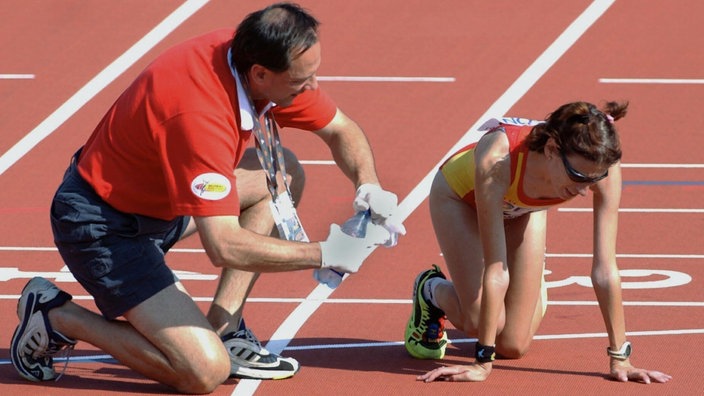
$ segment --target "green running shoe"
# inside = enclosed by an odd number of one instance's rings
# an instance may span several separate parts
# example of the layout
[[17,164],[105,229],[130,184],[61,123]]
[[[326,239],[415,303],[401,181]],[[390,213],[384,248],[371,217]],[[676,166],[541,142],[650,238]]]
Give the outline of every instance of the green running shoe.
[[405,331],[405,345],[406,349],[411,356],[418,359],[443,359],[447,343],[447,337],[444,330],[444,323],[446,319],[445,313],[440,309],[435,307],[423,297],[422,292],[423,286],[427,280],[438,277],[446,279],[437,265],[433,265],[433,268],[422,273],[415,279],[413,294],[413,310]]

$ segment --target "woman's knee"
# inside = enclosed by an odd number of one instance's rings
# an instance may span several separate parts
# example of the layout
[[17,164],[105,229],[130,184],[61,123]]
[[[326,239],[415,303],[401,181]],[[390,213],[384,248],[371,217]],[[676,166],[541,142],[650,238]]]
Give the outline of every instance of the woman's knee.
[[501,339],[497,341],[496,350],[497,354],[503,358],[510,359],[517,359],[521,358],[527,354],[530,346],[531,340],[523,340],[509,339],[507,340]]

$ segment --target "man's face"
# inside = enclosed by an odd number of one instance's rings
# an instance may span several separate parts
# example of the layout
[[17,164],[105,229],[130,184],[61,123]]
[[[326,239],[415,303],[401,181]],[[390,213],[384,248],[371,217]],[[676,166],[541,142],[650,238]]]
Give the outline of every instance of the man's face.
[[279,106],[285,107],[290,105],[296,96],[307,90],[312,90],[317,89],[318,85],[316,74],[321,62],[321,49],[319,41],[293,60],[290,68],[286,71],[279,73],[266,69],[261,80],[262,83],[260,91],[265,98],[275,103]]

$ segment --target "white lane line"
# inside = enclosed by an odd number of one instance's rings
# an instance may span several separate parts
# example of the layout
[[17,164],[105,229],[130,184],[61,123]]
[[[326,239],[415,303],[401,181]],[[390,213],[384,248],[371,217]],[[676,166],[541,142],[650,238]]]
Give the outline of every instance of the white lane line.
[[[699,169],[704,168],[704,164],[667,164],[645,163],[622,163],[621,166],[623,168],[652,168],[656,169],[660,168],[665,169]],[[308,165],[337,165],[333,160],[300,160],[301,164]]]
[[600,78],[599,81],[601,83],[614,84],[704,84],[704,79],[676,79],[654,78]]
[[[704,209],[700,209],[698,208],[694,209],[664,208],[619,208],[619,213],[664,213],[681,214],[685,214],[704,213]],[[593,212],[593,208],[557,208],[558,212]]]
[[335,161],[333,160],[300,160],[300,163],[304,165],[336,165]]
[[[704,259],[704,254],[616,254],[616,258],[641,259],[692,259],[697,260]],[[546,253],[546,257],[563,258],[592,258],[592,253]]]
[[[580,16],[575,19],[559,37],[542,53],[465,134],[447,153],[445,157],[467,144],[477,139],[475,132],[484,121],[490,118],[504,116],[510,109],[564,54],[586,31],[592,24],[602,16],[615,0],[595,0]],[[309,317],[321,304],[316,301],[307,301],[292,313],[285,320],[272,336],[265,348],[275,353],[281,353]],[[399,213],[403,221],[417,208],[428,195],[430,183],[438,166],[443,162],[443,158],[410,193],[399,205]],[[261,381],[246,379],[239,382],[233,393],[236,396],[253,395]],[[316,300],[327,298],[333,291],[326,286],[318,285],[308,297]]]
[[182,23],[208,2],[208,0],[187,0],[146,35],[81,88],[70,98],[5,153],[0,158],[0,175],[19,160],[44,139],[52,133],[96,95],[125,71]]
[[[704,255],[698,254],[617,254],[616,258],[631,258],[654,259],[699,259],[704,258]],[[16,246],[0,246],[0,252],[40,252],[57,251],[56,247],[38,247]],[[206,254],[203,248],[174,248],[169,250],[169,254],[175,253],[190,254]],[[546,257],[580,258],[585,257],[591,257],[591,254],[587,253],[547,253]],[[0,267],[0,274],[4,268],[8,267]],[[40,274],[40,272],[35,273]]]
[[[408,305],[412,304],[412,299],[341,299],[329,298],[321,302],[324,304],[344,304],[367,305],[371,304],[386,305]],[[623,306],[644,307],[704,307],[704,301],[624,301]],[[245,301],[249,304],[257,303],[280,304],[299,304],[306,301],[304,298],[249,298]],[[598,301],[554,300],[550,300],[547,305],[564,306],[598,306]],[[0,300],[16,301],[20,298],[20,294],[6,294],[0,296]],[[72,295],[73,299],[79,301],[91,301],[95,299],[89,295]],[[207,303],[213,301],[213,297],[206,296],[202,297],[195,296],[191,298],[197,302],[203,302]]]
[[[361,343],[339,344],[328,344],[301,346],[294,346],[287,348],[290,350],[309,350],[332,349],[364,348],[377,347],[388,347],[403,346],[403,341],[395,342],[377,342]],[[643,331],[630,331],[625,334],[630,337],[643,336],[685,335],[698,334],[704,334],[704,329],[675,329],[671,330]],[[572,339],[601,338],[605,338],[609,335],[605,333],[581,333],[565,334],[543,335],[538,334],[533,337],[534,340],[549,340]],[[473,343],[478,340],[475,338],[464,338],[462,339],[448,339],[449,344]]]
[[[365,348],[398,347],[403,346],[403,341],[381,341],[377,342],[351,343],[305,345],[287,347],[287,350],[296,351],[325,350],[338,349]],[[704,329],[672,329],[668,330],[660,330],[630,331],[626,332],[626,336],[631,337],[691,335],[696,334],[704,334]],[[608,337],[608,333],[573,333],[571,334],[547,334],[543,335],[539,334],[534,336],[533,340],[550,340],[573,339],[602,338]],[[54,362],[65,362],[67,358],[72,363],[88,363],[116,361],[111,355],[101,354],[103,355],[95,355],[77,356],[73,355],[68,358],[62,357],[55,357]],[[448,343],[453,344],[472,343],[478,340],[475,338],[462,338],[460,339],[449,339]],[[11,364],[10,359],[0,359],[0,365],[4,365]]]
[[316,80],[321,81],[344,82],[393,82],[414,83],[419,82],[442,83],[448,83],[457,81],[454,77],[394,77],[390,76],[386,77],[382,76],[318,76]]
[[34,79],[36,75],[32,74],[0,74],[0,80],[5,80],[24,79]]
[[645,163],[631,163],[629,164],[621,164],[621,168],[704,168],[704,164],[667,164]]
[[[650,259],[654,258],[663,259],[675,259],[688,258],[697,259],[704,258],[704,255],[692,254],[694,255],[680,254],[617,254],[617,257],[626,258],[639,258]],[[0,251],[36,251],[40,252],[45,251],[56,251],[56,247],[32,247],[10,246],[0,246]],[[169,253],[205,254],[205,251],[201,248],[174,248],[169,250]],[[561,254],[553,253],[548,253],[546,257],[558,257],[577,258],[591,256],[589,253],[565,253]]]

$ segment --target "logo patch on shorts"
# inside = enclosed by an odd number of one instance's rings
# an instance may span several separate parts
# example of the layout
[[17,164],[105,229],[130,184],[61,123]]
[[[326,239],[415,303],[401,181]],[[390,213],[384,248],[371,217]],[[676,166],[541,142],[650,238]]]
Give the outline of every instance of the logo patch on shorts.
[[206,173],[198,176],[191,182],[191,189],[194,194],[199,197],[208,200],[219,200],[225,197],[230,193],[231,187],[230,181],[223,175],[215,173]]

